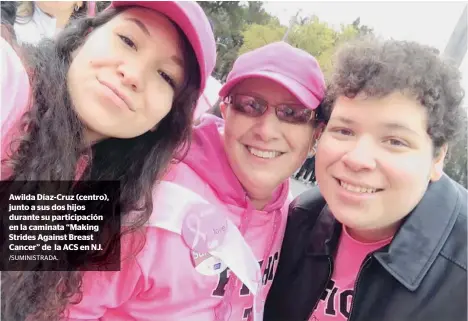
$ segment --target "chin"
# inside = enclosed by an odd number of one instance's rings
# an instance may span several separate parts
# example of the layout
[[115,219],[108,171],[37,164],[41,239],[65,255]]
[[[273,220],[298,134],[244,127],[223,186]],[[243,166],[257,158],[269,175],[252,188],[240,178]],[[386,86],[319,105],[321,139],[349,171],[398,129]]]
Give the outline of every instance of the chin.
[[364,211],[356,209],[343,208],[341,206],[333,208],[334,207],[330,206],[330,210],[333,215],[337,221],[346,226],[353,229],[360,230],[368,228],[369,224],[365,221],[369,218],[369,214]]
[[264,182],[260,177],[250,174],[251,175],[246,175],[245,174],[244,179],[240,180],[241,183],[244,188],[249,195],[252,194],[265,194],[265,190],[266,191],[270,189],[270,185],[265,183]]

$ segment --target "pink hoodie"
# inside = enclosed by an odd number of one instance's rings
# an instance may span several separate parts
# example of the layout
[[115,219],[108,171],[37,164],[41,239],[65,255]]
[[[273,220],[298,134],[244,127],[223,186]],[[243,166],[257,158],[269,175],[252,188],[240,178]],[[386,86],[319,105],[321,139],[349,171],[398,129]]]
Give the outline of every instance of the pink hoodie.
[[[18,133],[18,122],[23,114],[26,112],[29,105],[30,91],[29,79],[26,71],[19,57],[9,43],[0,37],[1,65],[1,103],[0,107],[1,129],[1,158],[6,159],[11,155],[13,147],[10,145]],[[4,179],[11,174],[8,170],[2,168],[0,179]]]
[[238,227],[248,248],[245,252],[251,251],[255,262],[267,261],[262,267],[262,281],[255,310],[260,310],[275,274],[286,221],[288,205],[292,198],[289,192],[289,180],[279,186],[270,203],[261,211],[252,209],[244,190],[231,169],[225,154],[221,134],[223,130],[223,120],[208,114],[194,130],[193,140],[189,153],[183,161],[173,167],[161,186],[175,187],[164,192],[156,188],[154,194],[154,211],[146,230],[146,243],[135,259],[123,260],[121,272],[85,272],[83,287],[83,299],[79,304],[69,306],[69,320],[142,321],[182,321],[247,320],[252,311],[254,300],[249,287],[240,282],[244,254],[238,254],[237,248],[231,248],[223,253],[227,265],[237,266],[236,270],[241,272],[235,277],[229,268],[216,275],[203,275],[196,270],[192,262],[190,249],[176,229],[172,229],[165,220],[174,220],[181,210],[187,209],[200,198],[225,210],[230,221]]

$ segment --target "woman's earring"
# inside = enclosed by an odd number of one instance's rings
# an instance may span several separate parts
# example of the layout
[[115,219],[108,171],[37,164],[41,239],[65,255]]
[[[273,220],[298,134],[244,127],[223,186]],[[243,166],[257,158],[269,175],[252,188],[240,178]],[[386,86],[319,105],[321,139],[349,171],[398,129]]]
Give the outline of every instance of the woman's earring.
[[77,3],[76,5],[75,3],[74,7],[74,11],[77,12],[81,9],[80,8]]
[[312,148],[312,152],[311,150],[312,154],[313,155],[315,156],[317,150],[317,140]]

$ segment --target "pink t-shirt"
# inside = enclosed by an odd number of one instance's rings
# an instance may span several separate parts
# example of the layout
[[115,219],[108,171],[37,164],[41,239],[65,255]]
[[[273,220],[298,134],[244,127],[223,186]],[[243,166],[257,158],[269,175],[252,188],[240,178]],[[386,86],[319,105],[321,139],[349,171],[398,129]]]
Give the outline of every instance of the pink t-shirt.
[[356,279],[362,264],[367,255],[391,242],[392,237],[375,243],[362,243],[352,238],[344,227],[340,240],[334,266],[334,271],[331,280],[328,282],[327,287],[309,321],[339,321],[348,320],[354,293],[354,287]]

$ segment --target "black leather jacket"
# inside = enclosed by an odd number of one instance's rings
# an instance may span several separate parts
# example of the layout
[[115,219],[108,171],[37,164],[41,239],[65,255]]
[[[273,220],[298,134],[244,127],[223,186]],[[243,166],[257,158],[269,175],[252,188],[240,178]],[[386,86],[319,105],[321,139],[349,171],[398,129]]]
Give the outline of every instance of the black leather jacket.
[[[370,254],[363,262],[355,284],[353,301],[349,311],[344,311],[347,306],[336,306],[332,309],[340,310],[351,321],[456,321],[467,320],[467,204],[468,194],[465,189],[444,175],[438,182],[431,183],[422,200],[406,219],[390,244]],[[264,321],[304,321],[309,320],[321,297],[326,295],[327,286],[333,272],[333,260],[341,231],[341,225],[337,223],[329,211],[317,188],[302,193],[291,205],[285,236],[277,272],[265,306]]]

